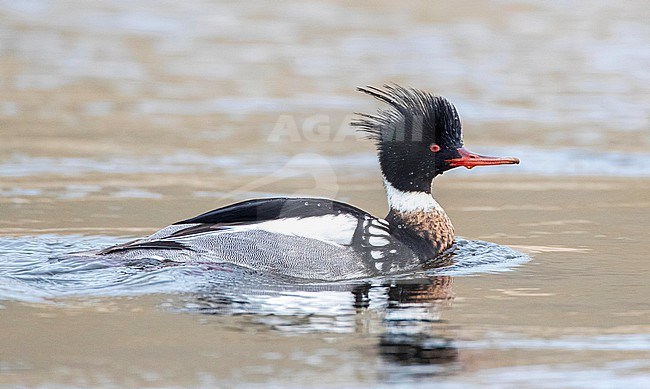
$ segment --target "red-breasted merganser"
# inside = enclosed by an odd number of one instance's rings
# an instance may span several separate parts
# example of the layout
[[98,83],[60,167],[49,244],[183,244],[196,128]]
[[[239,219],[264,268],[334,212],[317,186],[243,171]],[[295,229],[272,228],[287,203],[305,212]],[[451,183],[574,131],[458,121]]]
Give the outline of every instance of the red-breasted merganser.
[[386,85],[382,89],[369,86],[357,89],[388,104],[388,108],[380,110],[376,115],[360,114],[352,125],[367,133],[376,143],[390,211],[385,219],[377,218],[358,208],[338,201],[314,198],[276,198],[254,199],[226,206],[171,225],[147,237],[101,250],[94,255],[129,259],[157,259],[185,263],[228,263],[256,270],[304,279],[329,281],[389,275],[420,268],[433,262],[453,246],[454,229],[448,216],[431,195],[432,180],[438,175],[452,168],[520,163],[516,158],[487,157],[471,153],[463,147],[460,119],[455,107],[443,97],[396,85]]

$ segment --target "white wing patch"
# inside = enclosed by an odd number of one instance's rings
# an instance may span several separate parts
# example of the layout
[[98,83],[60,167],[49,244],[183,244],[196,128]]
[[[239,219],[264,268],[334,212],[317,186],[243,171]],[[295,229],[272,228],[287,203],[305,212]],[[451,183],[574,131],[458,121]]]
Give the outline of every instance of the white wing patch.
[[372,235],[376,235],[374,236],[380,235],[384,236],[388,234],[385,227],[383,228],[379,227],[373,223],[374,221],[374,219],[372,223],[368,228],[368,232]]
[[368,242],[371,246],[375,247],[379,247],[388,245],[390,242],[386,239],[382,237],[380,237],[372,236],[368,238]]
[[340,214],[336,215],[329,215],[300,218],[288,218],[268,221],[242,226],[236,226],[223,231],[223,233],[234,233],[252,230],[263,230],[271,233],[309,238],[329,243],[334,243],[340,245],[349,245],[356,229],[358,221],[354,216],[345,214]]

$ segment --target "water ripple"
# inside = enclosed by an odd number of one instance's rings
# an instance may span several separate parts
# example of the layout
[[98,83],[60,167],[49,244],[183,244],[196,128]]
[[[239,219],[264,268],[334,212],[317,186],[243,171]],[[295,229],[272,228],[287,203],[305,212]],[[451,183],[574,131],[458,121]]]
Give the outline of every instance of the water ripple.
[[[453,276],[487,272],[506,271],[528,260],[527,256],[509,248],[488,242],[457,239],[457,248],[454,254],[454,264],[446,268],[423,270],[384,279],[367,279],[330,283],[302,283],[286,277],[267,274],[229,264],[173,264],[163,260],[155,259],[133,262],[126,261],[112,262],[102,259],[68,256],[67,253],[94,249],[120,243],[122,239],[102,236],[52,235],[42,235],[35,237],[0,237],[0,300],[41,301],[66,297],[111,296],[130,296],[148,294],[206,293],[214,295],[214,291],[227,291],[224,298],[230,301],[236,301],[247,295],[246,305],[257,305],[257,310],[273,312],[273,307],[281,307],[286,312],[291,310],[294,303],[296,310],[308,310],[303,301],[310,292],[322,292],[335,293],[331,296],[335,301],[337,292],[347,292],[364,285],[381,285],[394,280],[425,284],[430,283],[430,278],[442,276]],[[256,296],[267,296],[260,301]]]

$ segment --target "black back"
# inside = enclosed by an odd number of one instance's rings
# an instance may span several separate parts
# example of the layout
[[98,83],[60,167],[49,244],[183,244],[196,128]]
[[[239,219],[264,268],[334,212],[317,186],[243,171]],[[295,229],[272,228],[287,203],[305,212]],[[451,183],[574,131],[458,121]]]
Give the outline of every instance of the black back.
[[174,225],[185,224],[222,224],[227,225],[252,223],[283,218],[300,218],[339,214],[343,213],[352,215],[358,218],[371,217],[367,212],[348,204],[328,199],[306,198],[281,198],[256,199],[248,200],[210,211],[195,217],[174,223]]

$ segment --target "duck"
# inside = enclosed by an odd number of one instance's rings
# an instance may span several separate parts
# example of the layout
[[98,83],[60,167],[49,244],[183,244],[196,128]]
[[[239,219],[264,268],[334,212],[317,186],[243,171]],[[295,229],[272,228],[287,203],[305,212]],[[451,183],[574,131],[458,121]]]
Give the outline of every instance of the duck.
[[463,144],[461,120],[455,106],[444,97],[417,89],[387,83],[382,88],[367,86],[356,89],[386,104],[374,114],[358,113],[350,125],[366,134],[375,143],[389,210],[385,218],[377,217],[355,206],[331,199],[299,197],[256,198],[228,205],[172,224],[148,236],[92,252],[94,256],[111,259],[159,261],[166,264],[224,264],[299,280],[336,281],[388,276],[444,264],[444,258],[453,250],[455,237],[453,225],[449,217],[432,195],[433,179],[449,170],[458,167],[468,168],[519,163],[518,158],[482,156],[468,151]]

